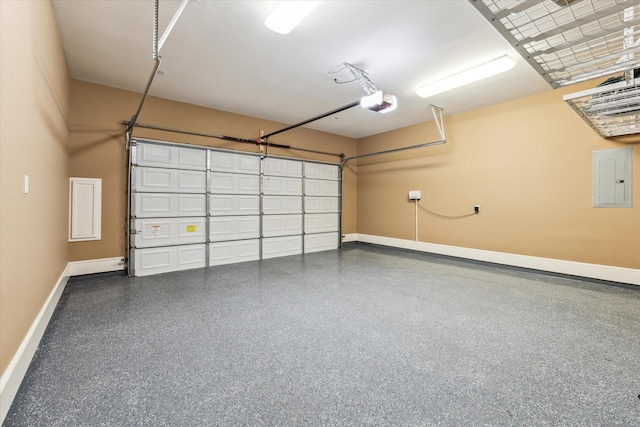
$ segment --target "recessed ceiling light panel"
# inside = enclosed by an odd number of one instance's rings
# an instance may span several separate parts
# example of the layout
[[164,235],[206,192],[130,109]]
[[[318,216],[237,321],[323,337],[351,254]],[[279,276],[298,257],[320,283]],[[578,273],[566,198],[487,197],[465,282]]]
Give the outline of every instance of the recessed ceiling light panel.
[[320,4],[320,1],[304,1],[281,1],[278,4],[265,21],[266,26],[273,31],[282,34],[288,34],[308,15]]

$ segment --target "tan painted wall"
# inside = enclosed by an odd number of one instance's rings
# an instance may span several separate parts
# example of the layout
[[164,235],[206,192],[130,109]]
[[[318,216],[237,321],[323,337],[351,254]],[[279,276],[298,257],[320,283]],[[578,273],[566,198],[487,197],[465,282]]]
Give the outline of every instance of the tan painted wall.
[[[0,50],[1,54],[0,77],[0,104],[2,125],[0,131],[0,371],[4,372],[67,264],[68,179],[67,143],[68,135],[68,73],[50,3],[41,1],[4,1],[0,2]],[[30,175],[31,188],[29,195],[24,195],[24,175]]]
[[[357,228],[359,233],[415,240],[415,206],[407,198],[409,190],[422,190],[420,205],[433,212],[454,216],[472,212],[475,204],[481,205],[480,215],[458,220],[444,220],[419,212],[419,241],[566,260],[640,269],[640,148],[638,138],[626,140],[627,144],[599,138],[562,99],[563,94],[593,87],[593,82],[548,92],[544,94],[445,118],[447,144],[404,153],[361,160],[358,164],[357,209]],[[633,209],[592,209],[592,151],[627,146],[633,140]],[[406,146],[439,139],[435,124],[431,122],[358,140],[358,154],[395,147]]]
[[[86,82],[71,80],[70,144],[70,176],[103,178],[102,241],[69,243],[71,261],[123,256],[125,252],[126,182],[127,153],[125,149],[124,127],[119,123],[128,120],[138,107],[142,95]],[[148,97],[138,122],[219,135],[226,135],[249,139],[257,138],[261,129],[268,133],[282,128],[287,125],[158,98]],[[344,153],[348,156],[356,154],[356,140],[307,129],[299,128],[273,137],[270,142],[334,153]],[[216,139],[184,135],[136,128],[133,136],[257,152],[259,147],[228,142]],[[355,167],[350,167],[345,174],[343,232],[352,234],[356,229],[356,190]],[[334,162],[339,161],[337,157],[271,148],[269,154]]]

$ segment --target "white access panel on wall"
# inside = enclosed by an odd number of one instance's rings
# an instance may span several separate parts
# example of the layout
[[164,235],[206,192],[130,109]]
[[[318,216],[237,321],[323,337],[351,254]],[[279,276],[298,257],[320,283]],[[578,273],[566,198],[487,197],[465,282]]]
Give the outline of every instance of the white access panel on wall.
[[260,212],[260,199],[258,195],[239,195],[217,194],[211,194],[209,200],[209,211],[210,215],[218,216],[241,215],[258,215]]
[[277,176],[264,176],[262,182],[262,190],[265,195],[302,195],[302,178],[285,177]]
[[230,216],[228,217],[209,217],[210,237],[210,241],[222,241],[248,239],[256,238],[260,237],[260,216]]
[[210,172],[210,192],[220,194],[260,194],[260,175],[239,174],[220,172]]
[[339,181],[326,180],[305,179],[304,184],[304,195],[321,196],[330,196],[337,197],[339,194]]
[[327,197],[305,196],[304,199],[304,205],[305,213],[328,213],[339,212],[339,197]]
[[306,234],[319,233],[331,232],[339,230],[339,215],[336,213],[331,213],[327,214],[306,214],[304,220],[304,231]]
[[136,219],[133,221],[131,233],[131,246],[137,248],[190,244],[199,243],[204,243],[206,240],[206,218],[197,218],[146,218]]
[[245,240],[221,242],[211,243],[209,246],[209,265],[212,266],[249,261],[260,260],[260,243],[259,239],[253,239],[251,240]]
[[339,180],[339,167],[336,165],[318,163],[310,162],[304,162],[304,174],[305,178],[314,179],[335,180]]
[[338,249],[338,233],[333,232],[331,233],[317,234],[305,235],[304,244],[304,252],[307,253],[329,250]]
[[302,213],[302,196],[271,196],[265,195],[263,198],[263,214],[279,214]]
[[280,237],[264,238],[262,242],[262,257],[263,259],[300,254],[302,253],[302,236],[286,236]]
[[197,245],[171,246],[154,248],[132,249],[135,271],[136,276],[143,276],[147,275],[205,267],[207,263],[206,256],[206,245],[201,244]]
[[149,166],[185,169],[206,170],[207,152],[205,149],[182,147],[174,145],[152,143],[150,142],[136,142],[135,149],[135,156],[132,163],[139,166]]
[[133,202],[131,206],[131,217],[168,217],[191,216],[206,216],[206,194],[185,194],[149,193],[135,193],[133,196]]
[[302,234],[302,215],[271,215],[267,216],[263,216],[262,223],[262,235],[265,237],[281,236]]
[[133,192],[153,192],[176,193],[206,193],[206,172],[204,171],[143,167],[133,167],[132,180],[131,187]]
[[251,174],[260,174],[260,156],[254,155],[217,151],[214,150],[210,152],[210,170],[214,171],[238,173]]
[[80,241],[101,240],[101,186],[102,180],[99,178],[88,178],[70,177],[69,210],[69,242]]
[[262,166],[262,172],[264,175],[277,176],[302,177],[302,161],[270,157],[268,157],[263,159]]

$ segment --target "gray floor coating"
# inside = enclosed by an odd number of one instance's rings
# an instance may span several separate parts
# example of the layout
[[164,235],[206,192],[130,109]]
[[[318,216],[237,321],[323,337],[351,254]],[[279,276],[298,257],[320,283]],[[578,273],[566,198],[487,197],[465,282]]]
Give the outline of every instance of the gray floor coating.
[[9,426],[63,426],[330,425],[334,426],[585,425],[640,425],[640,289],[607,285],[352,243],[341,250],[139,278],[103,277],[72,281],[66,288],[4,425]]

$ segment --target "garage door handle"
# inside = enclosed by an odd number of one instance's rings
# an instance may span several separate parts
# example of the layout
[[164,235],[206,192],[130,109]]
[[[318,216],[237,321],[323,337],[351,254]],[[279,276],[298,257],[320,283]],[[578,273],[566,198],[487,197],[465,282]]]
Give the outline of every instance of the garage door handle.
[[616,183],[624,183],[624,180],[616,180]]

